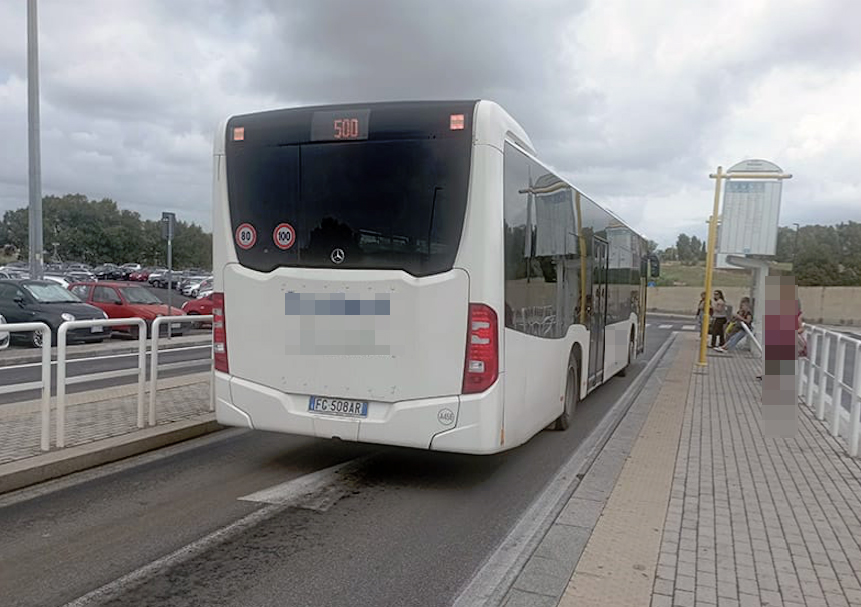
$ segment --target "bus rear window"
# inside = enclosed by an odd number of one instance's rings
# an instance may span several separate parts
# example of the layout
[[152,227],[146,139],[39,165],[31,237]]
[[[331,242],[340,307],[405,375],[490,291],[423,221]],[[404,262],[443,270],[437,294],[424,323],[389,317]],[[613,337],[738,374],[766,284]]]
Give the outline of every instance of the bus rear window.
[[[231,220],[237,240],[236,251],[241,265],[260,271],[270,271],[280,266],[356,269],[399,269],[420,277],[451,270],[459,246],[467,199],[471,144],[469,136],[338,142],[230,146],[226,159]],[[242,224],[250,224],[257,234],[251,247],[240,233]]]

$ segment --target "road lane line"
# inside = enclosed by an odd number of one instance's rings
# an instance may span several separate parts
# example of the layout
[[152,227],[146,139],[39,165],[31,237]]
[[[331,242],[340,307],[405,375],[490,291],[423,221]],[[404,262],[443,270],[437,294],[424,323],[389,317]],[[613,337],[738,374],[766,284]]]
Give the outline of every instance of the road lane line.
[[669,329],[673,327],[673,325],[669,324],[663,324],[658,327],[660,329]]
[[[138,353],[109,355],[81,358],[67,359],[67,365],[82,362],[89,362],[101,360],[105,360],[118,358],[139,357]],[[161,357],[168,353],[180,351],[206,348],[211,349],[212,345],[204,345],[200,346],[192,346],[159,350],[159,356]],[[41,367],[41,362],[35,363],[27,363],[18,365],[6,366],[0,366],[0,372],[7,370],[20,369],[34,367]],[[51,364],[56,366],[56,360],[52,360]],[[147,356],[150,357],[150,351],[147,351]]]
[[[338,482],[345,472],[354,470],[377,454],[370,454],[318,471],[304,475],[290,481],[238,499],[247,501],[252,496],[263,495],[279,502],[269,504],[173,552],[147,564],[66,604],[64,607],[84,607],[116,599],[147,579],[194,558],[237,536],[292,506],[301,505],[309,495],[315,492],[325,491],[325,482]],[[295,484],[293,488],[287,488],[291,483]]]
[[682,330],[688,330],[688,331],[692,330],[696,330],[696,326],[694,325],[682,325]]

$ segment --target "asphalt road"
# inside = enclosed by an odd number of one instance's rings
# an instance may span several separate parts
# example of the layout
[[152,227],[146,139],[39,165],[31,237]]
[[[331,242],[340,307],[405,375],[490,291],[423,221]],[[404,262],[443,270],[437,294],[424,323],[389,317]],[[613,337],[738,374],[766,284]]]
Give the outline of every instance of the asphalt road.
[[[4,606],[61,606],[109,583],[114,594],[77,603],[92,605],[172,605],[373,606],[449,605],[574,450],[591,432],[671,331],[651,328],[647,333],[647,353],[625,378],[615,378],[581,402],[568,432],[542,432],[524,446],[498,456],[465,456],[246,431],[234,429],[0,498],[0,584]],[[271,505],[239,498],[301,478],[301,482],[320,481],[322,489],[312,500]],[[338,474],[324,470],[343,461],[354,467]],[[294,483],[276,491],[284,501]]]

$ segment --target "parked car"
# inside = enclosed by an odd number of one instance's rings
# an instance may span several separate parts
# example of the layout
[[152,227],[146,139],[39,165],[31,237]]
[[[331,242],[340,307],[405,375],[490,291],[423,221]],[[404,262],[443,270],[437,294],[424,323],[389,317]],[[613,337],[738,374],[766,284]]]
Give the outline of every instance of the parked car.
[[128,280],[132,281],[141,282],[147,282],[150,274],[153,270],[153,268],[146,267],[148,268],[142,268],[129,274]]
[[[10,337],[10,333],[7,331],[0,331],[0,350],[7,348],[9,345],[11,340]],[[0,315],[0,324],[4,324],[7,322],[4,317],[5,316]]]
[[70,283],[66,278],[60,275],[54,274],[45,274],[44,279],[54,282],[67,289]]
[[201,285],[211,278],[207,276],[193,276],[184,281],[181,291],[184,296],[191,297],[196,297],[200,289]]
[[[182,312],[187,315],[211,315],[213,307],[212,293],[210,291],[209,295],[204,296],[197,299],[192,299],[185,302],[182,306]],[[195,328],[205,325],[211,325],[211,323],[194,323]]]
[[140,271],[143,267],[139,264],[135,263],[126,263],[119,267],[122,271],[122,280],[129,280],[129,278],[132,273]]
[[123,270],[114,264],[104,264],[94,269],[93,272],[98,280],[123,280]]
[[197,296],[197,299],[201,299],[206,297],[210,297],[213,293],[213,289],[211,288],[205,291],[200,291]]
[[[168,316],[169,307],[143,286],[121,282],[102,281],[70,284],[69,290],[81,299],[101,309],[111,318],[141,318],[147,323],[147,336],[151,336],[151,324],[157,317]],[[171,335],[181,335],[189,327],[182,323],[171,323]],[[126,332],[134,337],[138,336],[138,327],[134,325],[114,327],[116,330]],[[175,316],[183,315],[181,309],[173,307],[170,313]],[[166,324],[160,334],[166,335],[168,330]]]
[[[148,277],[147,282],[154,287],[159,288],[168,288],[168,270],[163,268],[159,268],[151,271]],[[179,277],[177,272],[173,272],[173,282],[176,283]]]
[[[55,282],[41,280],[0,280],[0,312],[9,323],[34,322],[43,322],[51,328],[53,342],[55,343],[59,326],[66,321],[103,319],[108,317],[101,309],[82,302],[78,297]],[[81,328],[68,331],[67,336],[68,341],[100,342],[111,333],[110,327]],[[11,334],[14,340],[25,340],[34,347],[42,347],[42,334],[39,332]]]
[[95,275],[91,272],[86,270],[78,269],[72,269],[74,270],[69,270],[64,274],[64,278],[70,283],[74,282],[78,282],[95,281],[96,279]]

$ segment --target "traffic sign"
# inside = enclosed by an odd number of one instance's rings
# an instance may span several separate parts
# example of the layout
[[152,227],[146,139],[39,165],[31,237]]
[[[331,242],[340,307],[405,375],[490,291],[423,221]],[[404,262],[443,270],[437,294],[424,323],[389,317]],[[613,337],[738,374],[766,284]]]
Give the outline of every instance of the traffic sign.
[[252,248],[255,244],[257,239],[256,229],[249,223],[244,223],[237,227],[235,234],[236,245],[245,250]]
[[273,239],[276,246],[282,250],[286,250],[291,248],[295,242],[296,235],[293,227],[288,223],[280,223],[275,229],[273,233]]

